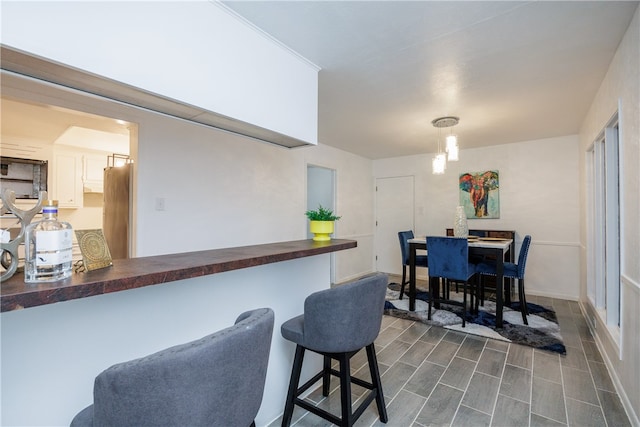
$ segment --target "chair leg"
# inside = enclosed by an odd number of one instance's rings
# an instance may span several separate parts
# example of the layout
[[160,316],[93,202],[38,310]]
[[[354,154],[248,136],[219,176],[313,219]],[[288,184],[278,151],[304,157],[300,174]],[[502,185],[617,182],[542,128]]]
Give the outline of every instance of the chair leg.
[[403,273],[402,277],[400,294],[399,299],[402,300],[404,293],[406,282],[407,284],[406,277],[406,272],[407,266],[405,265],[403,265]]
[[387,424],[388,418],[384,398],[377,360],[375,352],[375,345],[372,343],[366,347],[371,380],[376,392],[376,403],[379,415],[380,421]]
[[525,294],[524,289],[524,279],[518,279],[518,288],[521,310],[523,321],[525,325],[528,325],[528,322],[527,317],[528,311]]
[[[429,288],[428,312],[428,320],[431,320],[431,314],[432,308],[434,301],[434,295],[439,295],[439,289],[437,289],[435,284],[439,282],[439,278],[429,276],[428,280]],[[439,288],[439,284],[438,287]]]
[[473,282],[467,282],[466,285],[468,289],[469,295],[469,310],[470,314],[474,314],[475,312],[475,305],[476,295],[477,293],[475,289],[475,280],[471,281]]
[[508,307],[511,303],[511,279],[507,278],[503,278],[503,298],[505,303]]
[[482,287],[482,277],[481,275],[477,275],[475,285],[476,292],[475,307],[475,314],[479,314],[479,307],[481,303],[483,306],[484,299],[484,295],[483,293],[484,291]]
[[350,359],[346,353],[342,353],[339,358],[340,368],[340,383],[342,426],[352,427],[354,421],[353,419],[352,404],[351,387],[350,364]]
[[291,377],[282,420],[281,427],[288,427],[291,423],[292,416],[294,408],[294,401],[296,397],[298,384],[300,379],[302,364],[305,352],[305,348],[297,344],[294,360]]
[[463,329],[466,325],[465,322],[467,306],[466,304],[467,302],[467,292],[468,282],[463,285],[463,310],[462,325]]

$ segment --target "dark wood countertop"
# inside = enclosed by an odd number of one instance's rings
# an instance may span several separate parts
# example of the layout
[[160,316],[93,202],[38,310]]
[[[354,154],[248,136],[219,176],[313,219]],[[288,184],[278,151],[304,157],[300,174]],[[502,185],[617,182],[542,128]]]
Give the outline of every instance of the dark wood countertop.
[[334,239],[327,242],[316,242],[312,240],[304,240],[172,254],[117,260],[113,260],[113,266],[85,273],[73,274],[70,278],[57,282],[34,284],[26,284],[22,273],[17,274],[0,284],[1,312],[5,312],[108,293],[121,291],[228,271],[284,261],[353,248],[357,246],[357,242],[353,240]]

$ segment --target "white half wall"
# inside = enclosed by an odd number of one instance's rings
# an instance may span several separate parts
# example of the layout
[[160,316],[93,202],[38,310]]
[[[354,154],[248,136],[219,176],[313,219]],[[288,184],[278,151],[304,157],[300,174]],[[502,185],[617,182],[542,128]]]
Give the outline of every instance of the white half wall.
[[[498,170],[500,174],[500,200],[501,210],[499,219],[469,219],[469,229],[516,230],[516,257],[519,252],[522,240],[527,233],[533,237],[527,264],[526,281],[527,293],[576,300],[579,296],[579,255],[580,251],[579,228],[578,136],[568,136],[532,141],[520,142],[475,149],[461,150],[459,162],[448,162],[445,175],[432,175],[431,170],[431,154],[393,158],[373,161],[373,173],[376,178],[411,175],[415,176],[415,201],[416,235],[444,235],[445,229],[453,226],[454,213],[460,199],[458,180],[461,173]],[[465,136],[460,135],[462,147]]]
[[318,68],[248,24],[216,1],[187,1],[113,2],[18,1],[2,2],[0,41],[6,45],[139,88],[309,142],[317,145],[318,85]]
[[[266,426],[282,414],[296,345],[283,339],[280,333],[281,323],[304,312],[304,300],[310,293],[329,288],[329,253],[316,256],[185,280],[3,313],[1,317],[2,347],[2,416],[0,424],[4,426],[67,426],[78,412],[92,403],[94,378],[101,372],[114,364],[138,358],[172,346],[192,341],[232,325],[239,314],[255,308],[270,307],[276,314],[264,395],[256,420],[257,426]],[[305,363],[304,382],[321,369],[321,358],[311,356]]]

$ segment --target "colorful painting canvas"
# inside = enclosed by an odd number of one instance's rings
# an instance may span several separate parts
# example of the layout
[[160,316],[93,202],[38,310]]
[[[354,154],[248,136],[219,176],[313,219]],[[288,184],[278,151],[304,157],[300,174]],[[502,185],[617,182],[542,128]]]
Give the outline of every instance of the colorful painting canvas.
[[463,206],[468,219],[492,219],[500,217],[499,182],[499,172],[491,170],[489,171],[464,173],[460,175],[459,180],[460,204]]

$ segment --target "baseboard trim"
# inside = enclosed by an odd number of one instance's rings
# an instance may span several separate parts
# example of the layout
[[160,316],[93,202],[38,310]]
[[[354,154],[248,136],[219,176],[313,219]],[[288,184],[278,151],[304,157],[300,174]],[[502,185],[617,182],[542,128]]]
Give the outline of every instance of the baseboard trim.
[[[599,352],[603,359],[608,372],[611,379],[631,424],[632,425],[640,426],[640,420],[634,409],[632,404],[618,376],[608,355],[604,350],[604,346],[601,337],[594,329],[594,325],[588,320],[587,320],[587,324],[594,339]],[[588,319],[588,315],[587,310],[582,301],[579,301],[579,305],[584,318]]]

